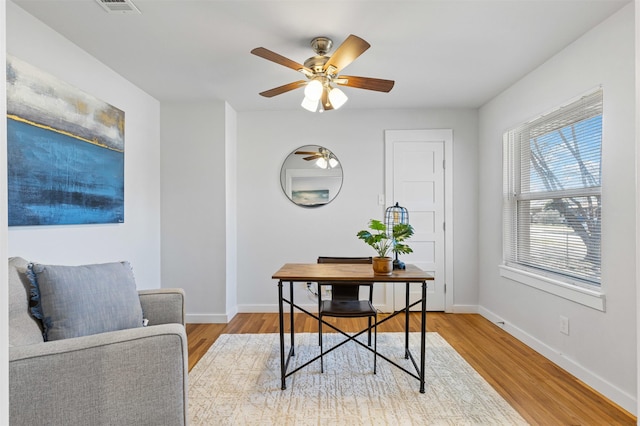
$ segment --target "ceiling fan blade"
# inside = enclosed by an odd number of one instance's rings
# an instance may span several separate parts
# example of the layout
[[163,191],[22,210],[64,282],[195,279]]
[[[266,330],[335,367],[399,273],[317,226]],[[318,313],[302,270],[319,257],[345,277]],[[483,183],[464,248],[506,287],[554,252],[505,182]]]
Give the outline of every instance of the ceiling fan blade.
[[344,86],[383,92],[389,92],[394,86],[394,80],[389,80],[374,78],[341,75],[338,79],[334,79],[335,84],[344,85]]
[[294,82],[281,86],[265,91],[261,92],[260,95],[267,97],[271,97],[282,94],[287,92],[298,88],[306,84],[306,81],[301,80]]
[[324,71],[330,74],[336,74],[352,62],[365,51],[370,47],[370,44],[361,38],[354,35],[349,35],[349,37],[337,48],[333,54],[325,64],[323,68]]
[[259,47],[252,50],[251,49],[251,53],[255,55],[276,63],[295,70],[301,72],[307,76],[313,75],[312,70],[299,63],[289,59],[279,54],[267,49],[263,47]]
[[322,156],[321,154],[317,154],[312,156],[302,158],[307,161],[310,161],[315,159],[322,158]]
[[303,151],[296,151],[295,154],[304,155],[317,155],[321,154],[319,152]]

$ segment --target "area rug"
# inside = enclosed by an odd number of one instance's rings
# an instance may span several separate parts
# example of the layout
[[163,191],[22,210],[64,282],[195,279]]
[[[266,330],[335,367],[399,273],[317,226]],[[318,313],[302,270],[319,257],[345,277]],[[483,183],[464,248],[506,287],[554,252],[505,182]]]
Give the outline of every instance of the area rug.
[[[279,334],[222,334],[189,374],[189,416],[191,425],[454,425],[525,425],[524,419],[437,333],[427,333],[426,348],[426,393],[420,394],[418,380],[378,357],[377,374],[373,375],[373,354],[355,343],[350,342],[325,356],[325,372],[321,374],[319,360],[287,378],[287,389],[281,391],[279,343]],[[412,364],[403,357],[404,333],[378,333],[378,350],[399,364],[412,369]],[[296,355],[291,361],[291,366],[299,365],[319,354],[318,334],[296,334]],[[419,333],[411,333],[410,346],[415,356],[419,356]],[[325,334],[325,345],[330,345],[342,337],[334,333]]]

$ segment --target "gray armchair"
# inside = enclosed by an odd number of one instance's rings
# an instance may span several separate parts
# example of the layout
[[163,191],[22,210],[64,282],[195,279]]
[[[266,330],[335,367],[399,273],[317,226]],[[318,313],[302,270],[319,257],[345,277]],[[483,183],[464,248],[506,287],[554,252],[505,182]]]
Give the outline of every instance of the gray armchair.
[[29,313],[29,293],[30,283],[25,273],[28,262],[20,258],[9,258],[9,395],[10,425],[187,425],[187,393],[188,365],[187,340],[184,325],[184,294],[181,289],[143,290],[139,294],[144,316],[150,321],[148,326],[60,340],[44,342],[41,326]]

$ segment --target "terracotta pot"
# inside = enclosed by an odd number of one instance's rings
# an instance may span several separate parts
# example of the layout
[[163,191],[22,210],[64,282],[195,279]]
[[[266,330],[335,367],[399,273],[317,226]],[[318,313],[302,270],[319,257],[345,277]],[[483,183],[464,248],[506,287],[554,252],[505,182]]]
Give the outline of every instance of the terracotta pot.
[[393,259],[390,257],[373,257],[373,267],[374,275],[391,275],[393,271]]

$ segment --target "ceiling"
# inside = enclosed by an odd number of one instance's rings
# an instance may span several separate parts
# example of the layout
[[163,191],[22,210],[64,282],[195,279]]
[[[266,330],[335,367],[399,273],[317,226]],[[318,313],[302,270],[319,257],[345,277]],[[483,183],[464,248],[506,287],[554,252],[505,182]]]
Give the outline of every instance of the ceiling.
[[296,0],[132,0],[142,14],[107,13],[95,0],[11,0],[158,100],[226,100],[236,111],[297,109],[304,94],[300,89],[268,99],[258,95],[262,91],[304,78],[301,73],[250,54],[251,49],[262,46],[300,63],[314,54],[309,44],[315,36],[328,36],[334,40],[334,49],[351,33],[369,41],[372,47],[346,68],[345,74],[395,80],[396,84],[390,94],[351,88],[342,88],[350,98],[344,108],[472,108],[479,107],[632,0],[424,0],[416,1],[386,0]]

